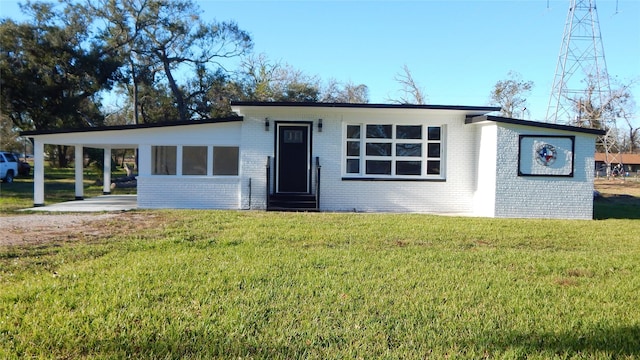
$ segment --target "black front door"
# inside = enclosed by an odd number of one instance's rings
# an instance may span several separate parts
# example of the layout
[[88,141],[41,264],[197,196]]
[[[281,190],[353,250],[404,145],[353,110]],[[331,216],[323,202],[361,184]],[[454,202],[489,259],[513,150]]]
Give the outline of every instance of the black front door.
[[310,165],[310,124],[277,124],[277,177],[276,181],[278,193],[309,193]]

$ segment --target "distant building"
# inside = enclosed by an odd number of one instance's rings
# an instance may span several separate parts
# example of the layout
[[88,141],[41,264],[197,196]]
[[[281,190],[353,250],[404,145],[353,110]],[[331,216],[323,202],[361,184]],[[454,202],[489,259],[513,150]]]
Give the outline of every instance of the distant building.
[[[611,164],[612,168],[612,175],[617,176],[621,175],[630,176],[640,176],[640,154],[621,153],[620,156],[616,158],[616,163]],[[596,176],[602,177],[603,176],[607,176],[605,159],[606,159],[605,153],[595,153],[595,162]]]

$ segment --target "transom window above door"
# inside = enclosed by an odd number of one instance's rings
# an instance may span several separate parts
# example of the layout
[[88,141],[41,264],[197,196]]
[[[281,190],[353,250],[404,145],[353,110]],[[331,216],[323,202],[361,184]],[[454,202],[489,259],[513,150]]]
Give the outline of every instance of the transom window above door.
[[343,146],[344,160],[343,176],[347,179],[369,178],[374,179],[444,179],[443,148],[443,126],[435,126],[408,124],[346,124],[344,130],[344,137]]

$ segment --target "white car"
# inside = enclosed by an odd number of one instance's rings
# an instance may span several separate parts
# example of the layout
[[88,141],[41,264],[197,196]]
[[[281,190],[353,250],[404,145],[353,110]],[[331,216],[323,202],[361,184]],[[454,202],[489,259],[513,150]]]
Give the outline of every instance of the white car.
[[18,158],[14,154],[10,152],[0,151],[0,178],[4,183],[9,183],[13,182],[14,177],[18,175]]

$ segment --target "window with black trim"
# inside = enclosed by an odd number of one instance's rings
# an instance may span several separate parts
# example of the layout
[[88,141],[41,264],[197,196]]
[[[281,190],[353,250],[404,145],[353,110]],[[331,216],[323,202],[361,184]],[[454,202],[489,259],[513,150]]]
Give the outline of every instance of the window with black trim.
[[439,126],[416,125],[410,124],[347,124],[345,128],[344,152],[345,158],[344,174],[348,177],[377,178],[407,178],[426,179],[430,178],[443,179],[443,128]]

